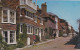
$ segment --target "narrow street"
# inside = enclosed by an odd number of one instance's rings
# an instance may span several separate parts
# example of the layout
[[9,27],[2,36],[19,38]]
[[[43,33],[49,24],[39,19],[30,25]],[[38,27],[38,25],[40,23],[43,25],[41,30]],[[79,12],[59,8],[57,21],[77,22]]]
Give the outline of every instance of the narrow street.
[[74,47],[76,46],[74,45],[65,44],[69,41],[70,41],[71,37],[59,37],[61,38],[56,38],[56,39],[50,42],[43,44],[35,46],[34,46],[27,48],[21,49],[24,50],[76,50]]

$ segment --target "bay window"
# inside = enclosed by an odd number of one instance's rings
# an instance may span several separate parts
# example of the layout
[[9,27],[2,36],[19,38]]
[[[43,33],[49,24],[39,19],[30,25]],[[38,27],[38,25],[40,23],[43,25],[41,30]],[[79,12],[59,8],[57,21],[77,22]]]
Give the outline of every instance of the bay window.
[[8,43],[6,44],[16,44],[16,32],[14,31],[2,31],[3,41],[6,42]]
[[26,17],[31,19],[32,18],[34,17],[34,13],[30,12],[26,10],[24,11],[26,11],[25,15]]
[[3,9],[2,12],[2,23],[7,23],[16,24],[16,12],[8,9]]

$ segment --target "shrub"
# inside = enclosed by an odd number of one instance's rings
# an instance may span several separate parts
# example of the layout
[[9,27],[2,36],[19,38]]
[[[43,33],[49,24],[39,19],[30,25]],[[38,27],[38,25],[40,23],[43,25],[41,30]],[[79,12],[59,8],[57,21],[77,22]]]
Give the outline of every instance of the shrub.
[[17,47],[20,48],[24,47],[24,43],[22,41],[18,41]]
[[46,39],[49,39],[49,36],[45,36]]
[[59,37],[63,36],[63,33],[59,33]]
[[26,33],[27,27],[26,29],[26,24],[23,24],[23,29],[22,27],[23,32],[24,33],[20,34],[20,24],[18,24],[17,29],[17,34],[18,32],[17,37],[18,35],[17,40],[18,44],[17,42],[17,47],[20,48],[24,47],[26,45],[27,37],[27,33],[26,35],[27,31]]
[[39,35],[38,37],[36,34],[36,42],[40,41]]

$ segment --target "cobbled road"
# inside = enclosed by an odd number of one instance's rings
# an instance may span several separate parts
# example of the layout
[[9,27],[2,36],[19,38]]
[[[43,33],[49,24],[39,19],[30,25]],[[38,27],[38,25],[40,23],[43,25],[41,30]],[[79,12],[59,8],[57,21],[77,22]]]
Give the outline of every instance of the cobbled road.
[[65,44],[69,41],[70,41],[71,37],[61,37],[54,39],[54,40],[43,44],[30,47],[22,49],[23,50],[77,50],[73,47],[75,47],[75,45],[66,44],[68,45]]

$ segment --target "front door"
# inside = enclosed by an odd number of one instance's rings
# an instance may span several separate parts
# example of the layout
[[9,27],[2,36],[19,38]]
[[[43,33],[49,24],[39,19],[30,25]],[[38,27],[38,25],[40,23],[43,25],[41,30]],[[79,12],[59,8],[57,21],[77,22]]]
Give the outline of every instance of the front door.
[[30,45],[30,38],[28,36],[27,41],[27,45]]
[[39,37],[41,42],[41,29],[39,32]]

